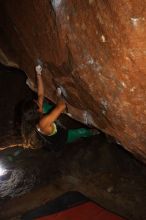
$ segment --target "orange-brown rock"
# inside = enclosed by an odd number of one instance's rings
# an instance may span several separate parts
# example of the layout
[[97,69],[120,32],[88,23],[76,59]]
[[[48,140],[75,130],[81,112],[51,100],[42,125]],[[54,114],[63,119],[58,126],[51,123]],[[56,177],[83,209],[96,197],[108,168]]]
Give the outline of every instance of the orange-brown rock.
[[145,162],[146,162],[146,1],[138,0],[125,0],[121,1],[113,0],[35,0],[28,1],[7,0],[1,2],[0,13],[0,25],[1,33],[0,35],[1,61],[9,64],[9,60],[17,65],[24,70],[30,79],[35,82],[34,64],[39,57],[44,63],[45,68],[44,73],[45,95],[55,102],[55,90],[57,85],[61,87],[65,98],[69,105],[69,112],[74,118],[87,124],[96,126],[105,132],[113,136],[129,151]]

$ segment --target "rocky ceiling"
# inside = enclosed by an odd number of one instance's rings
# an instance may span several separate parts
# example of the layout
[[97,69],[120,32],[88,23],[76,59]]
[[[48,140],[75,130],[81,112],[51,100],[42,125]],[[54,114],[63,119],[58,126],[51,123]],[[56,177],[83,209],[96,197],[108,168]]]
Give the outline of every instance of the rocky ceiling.
[[121,1],[113,0],[27,0],[23,1],[15,0],[7,0],[1,1],[0,14],[0,59],[2,63],[9,65],[14,65],[23,69],[32,82],[31,86],[35,91],[35,78],[34,67],[35,63],[38,58],[42,60],[44,64],[44,73],[45,93],[48,98],[55,102],[56,95],[56,86],[60,86],[68,105],[70,116],[86,124],[95,126],[105,132],[115,137],[127,150],[131,152],[138,158],[146,163],[146,0],[123,0]]

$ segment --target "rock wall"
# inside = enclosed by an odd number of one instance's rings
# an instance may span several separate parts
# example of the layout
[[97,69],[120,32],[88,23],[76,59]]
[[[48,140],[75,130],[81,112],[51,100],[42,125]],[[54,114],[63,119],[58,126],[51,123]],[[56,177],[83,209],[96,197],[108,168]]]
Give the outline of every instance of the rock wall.
[[34,66],[38,57],[43,61],[45,67],[44,71],[45,95],[55,102],[56,94],[56,86],[60,86],[62,90],[69,107],[69,112],[72,117],[86,124],[95,126],[99,128],[103,131],[113,136],[129,151],[144,162],[146,161],[146,66],[146,0],[125,0],[121,1],[113,0],[33,0],[27,0],[19,2],[19,0],[7,0],[1,1],[0,16],[0,47],[2,51],[11,62],[16,63],[20,68],[24,70],[33,83],[31,88],[35,89],[35,79]]

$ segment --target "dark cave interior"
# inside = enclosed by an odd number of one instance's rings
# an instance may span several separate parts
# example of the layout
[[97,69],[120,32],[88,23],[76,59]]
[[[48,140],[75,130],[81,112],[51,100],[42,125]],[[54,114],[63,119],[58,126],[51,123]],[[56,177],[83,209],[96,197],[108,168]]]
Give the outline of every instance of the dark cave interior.
[[[18,217],[15,219],[21,219],[20,216],[30,209],[34,208],[42,204],[49,199],[54,199],[65,192],[76,190],[82,193],[107,209],[122,216],[127,219],[146,219],[145,203],[146,201],[145,184],[146,178],[146,167],[120,146],[110,137],[101,132],[97,136],[81,140],[73,144],[68,145],[58,152],[49,152],[43,149],[35,150],[24,149],[20,146],[22,142],[19,126],[19,120],[16,121],[16,107],[20,101],[27,96],[33,96],[34,94],[26,85],[26,77],[25,73],[17,69],[0,65],[0,106],[1,110],[0,119],[0,143],[1,147],[0,158],[1,165],[5,170],[0,177],[0,219],[11,219],[11,217]],[[65,115],[60,119],[65,126],[77,127],[81,124]]]
[[[126,0],[122,1],[112,0],[34,0],[28,1],[6,0],[1,2],[0,16],[0,123],[0,220],[24,220],[35,219],[26,217],[28,212],[48,203],[53,203],[59,197],[69,193],[76,192],[80,193],[93,202],[108,211],[124,219],[133,220],[146,220],[146,192],[145,188],[146,178],[146,101],[146,49],[146,1],[138,0]],[[43,80],[46,98],[56,103],[56,87],[60,87],[68,108],[68,114],[62,114],[59,121],[67,128],[76,128],[87,125],[99,129],[99,134],[62,147],[59,151],[40,149],[34,150],[23,147],[23,141],[21,133],[21,116],[20,111],[23,100],[27,97],[36,97],[35,66],[39,58],[43,63]],[[112,220],[108,216],[99,220]],[[26,83],[27,77],[30,83],[29,88]],[[95,220],[88,217],[87,209],[87,220]],[[59,210],[62,205],[58,203]]]

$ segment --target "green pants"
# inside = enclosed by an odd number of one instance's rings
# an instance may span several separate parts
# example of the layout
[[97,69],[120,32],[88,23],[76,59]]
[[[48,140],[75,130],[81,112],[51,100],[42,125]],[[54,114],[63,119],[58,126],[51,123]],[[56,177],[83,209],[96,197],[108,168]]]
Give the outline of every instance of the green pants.
[[93,136],[93,133],[91,129],[85,128],[79,128],[77,129],[69,129],[68,132],[67,143],[71,143],[83,137],[88,137]]

